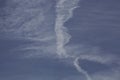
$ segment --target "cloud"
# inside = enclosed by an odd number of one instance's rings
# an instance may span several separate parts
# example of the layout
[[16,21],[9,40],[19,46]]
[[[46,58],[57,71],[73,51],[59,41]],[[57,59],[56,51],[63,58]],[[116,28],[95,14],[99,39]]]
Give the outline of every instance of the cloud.
[[[56,7],[57,16],[52,16],[55,14],[52,14],[52,4],[49,4],[45,5],[45,3],[43,4],[48,7],[44,7],[40,6],[35,8],[34,8],[39,2],[39,0],[35,1],[31,0],[32,2],[29,1],[29,0],[17,2],[18,1],[17,0],[13,0],[17,3],[20,3],[18,7],[13,10],[7,18],[6,21],[6,26],[3,26],[2,31],[5,33],[6,37],[13,38],[28,40],[34,41],[29,44],[25,44],[21,46],[14,48],[16,49],[11,50],[11,53],[13,53],[19,56],[21,56],[21,58],[38,58],[42,57],[46,58],[48,57],[53,58],[57,57],[62,57],[61,60],[68,59],[70,58],[70,60],[68,60],[68,64],[69,62],[73,62],[72,63],[78,72],[79,72],[87,77],[87,80],[91,80],[91,76],[93,80],[118,80],[120,79],[118,74],[120,73],[118,70],[118,72],[114,70],[113,71],[103,72],[96,72],[96,74],[88,74],[86,70],[82,69],[80,64],[79,60],[84,60],[93,61],[104,64],[109,65],[115,64],[113,63],[120,64],[119,59],[116,55],[112,54],[106,54],[106,52],[102,50],[99,46],[95,46],[93,45],[89,46],[83,43],[82,46],[79,42],[79,45],[73,44],[75,45],[68,45],[69,39],[70,41],[71,36],[68,32],[67,28],[64,25],[65,22],[72,17],[72,12],[76,7],[77,4],[79,0],[61,0],[59,1],[57,6]],[[104,40],[108,40],[108,37],[104,37],[104,39],[95,39],[92,41],[98,41],[98,43]],[[75,78],[74,76],[72,77],[63,79],[66,80],[70,80],[71,78],[73,79]],[[90,40],[95,37],[88,36],[90,35],[88,33],[88,35],[84,37],[90,37]],[[85,32],[85,28],[84,28],[82,32],[84,33]],[[26,5],[25,8],[21,6]],[[96,30],[91,30],[91,31],[95,31],[96,33]],[[48,13],[50,10],[51,12],[49,13]],[[89,30],[86,30],[86,31],[90,31]],[[56,36],[55,34],[56,31]],[[57,46],[57,50],[56,48]],[[113,74],[114,72],[114,76]]]
[[57,14],[56,18],[55,29],[56,34],[57,48],[57,52],[59,56],[63,57],[67,56],[67,55],[66,51],[64,47],[69,41],[71,37],[71,36],[67,31],[67,29],[64,25],[64,24],[68,19],[72,17],[72,12],[73,10],[76,6],[78,0],[71,1],[69,0],[70,1],[66,0],[60,0],[57,2],[56,9],[56,13],[57,11],[56,16]]
[[[70,56],[67,52],[65,47],[68,42],[70,41],[71,35],[67,32],[67,28],[65,26],[64,28],[64,23],[70,18],[72,17],[72,13],[74,9],[75,9],[77,4],[79,0],[69,1],[71,0],[60,0],[57,5],[56,7],[58,8],[56,8],[57,16],[55,26],[56,37],[57,45],[57,52],[58,56],[63,57],[61,58],[73,57],[75,56]],[[87,79],[87,80],[91,80],[91,79],[85,70],[83,70],[79,64],[78,59],[79,61],[79,57],[76,57],[74,61],[73,62],[74,67],[75,65],[76,70],[79,70],[77,71],[85,75]]]
[[81,68],[81,67],[79,63],[79,57],[77,57],[74,62],[74,65],[79,72],[85,75],[86,79],[88,80],[92,80],[88,73],[86,73],[88,72]]
[[104,64],[108,64],[107,65],[116,63],[119,64],[119,57],[117,55],[110,53],[109,54],[104,51],[101,51],[103,50],[99,47],[92,46],[86,45],[80,44],[82,45],[68,45],[66,46],[67,52],[69,56],[78,57],[81,59],[86,60],[93,61]]
[[30,44],[25,44],[17,47],[11,50],[10,53],[12,53],[20,58],[30,58],[28,59],[33,58],[39,58],[37,59],[41,58],[45,57],[43,58],[50,57],[48,58],[52,57],[50,58],[56,58],[57,54],[56,53],[56,45],[55,44],[51,42],[52,43],[48,43],[44,42],[45,43],[41,42],[43,43],[38,42],[34,43],[34,42]]
[[[115,55],[110,53],[108,54],[107,54],[98,47],[96,47],[84,45],[78,46],[80,45],[76,46],[78,45],[70,45],[72,46],[68,45],[66,47],[68,52],[67,52],[70,57],[75,59],[74,64],[77,70],[81,73],[85,74],[88,79],[89,80],[89,79],[94,80],[92,76],[90,76],[95,74],[91,73],[88,73],[85,69],[84,71],[84,67],[81,67],[81,63],[80,65],[81,60],[86,60],[96,62],[101,64],[102,65],[106,65],[112,68],[115,67],[119,67],[120,64],[119,61],[120,60],[118,56]],[[95,73],[99,73],[99,70],[98,72],[96,71]],[[106,70],[104,71],[103,69],[104,73]],[[106,77],[108,77],[107,74]],[[101,78],[99,79],[101,80]],[[96,78],[95,80],[97,80]],[[102,73],[102,70],[101,71]]]
[[92,75],[93,79],[94,80],[119,80],[120,78],[119,73],[120,75],[120,69],[118,67],[117,69],[113,69],[109,71],[97,72],[99,73],[95,72],[97,73]]
[[[111,73],[109,70],[108,72],[104,72],[93,75],[93,76],[92,80],[119,80],[120,79],[119,74],[119,72],[113,72],[113,74],[111,70]],[[76,75],[76,76],[72,75],[74,76],[64,78],[63,80],[81,80],[79,79],[83,80],[87,80],[86,79],[82,77],[84,76]]]
[[[21,39],[37,41],[41,41],[46,42],[50,40],[55,40],[54,29],[54,24],[55,20],[54,22],[55,17],[54,12],[55,12],[53,8],[54,4],[53,6],[54,3],[51,2],[51,4],[46,4],[49,2],[46,0],[41,0],[37,1],[37,0],[36,1],[30,0],[31,1],[27,0],[12,0],[12,2],[7,2],[5,7],[5,11],[10,10],[12,11],[8,11],[9,15],[5,16],[5,19],[1,20],[1,25],[4,25],[2,26],[1,27],[1,31],[0,29],[1,33],[5,36],[4,37],[11,39]],[[14,6],[16,7],[13,7]]]

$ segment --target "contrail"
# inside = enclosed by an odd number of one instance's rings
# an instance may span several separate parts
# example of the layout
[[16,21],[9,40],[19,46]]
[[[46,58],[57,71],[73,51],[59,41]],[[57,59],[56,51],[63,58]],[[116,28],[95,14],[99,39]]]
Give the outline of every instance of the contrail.
[[56,6],[56,14],[57,12],[55,27],[56,37],[57,49],[57,53],[60,57],[65,58],[69,57],[71,58],[75,58],[74,62],[73,60],[74,64],[74,65],[77,70],[78,71],[86,76],[87,80],[91,80],[91,79],[86,71],[82,69],[79,65],[79,61],[78,60],[80,59],[73,56],[69,56],[71,55],[67,54],[67,52],[65,48],[65,46],[69,41],[71,37],[71,36],[67,31],[67,29],[64,25],[64,24],[68,19],[72,17],[73,10],[75,9],[79,1],[80,0],[59,0]]
[[72,17],[72,12],[74,9],[75,7],[76,9],[76,6],[79,0],[59,0],[56,6],[56,14],[57,12],[55,27],[56,36],[57,38],[56,37],[57,45],[57,54],[61,57],[67,57],[67,53],[64,46],[68,43],[71,37],[72,36],[67,33],[67,29],[68,28],[64,27],[64,23],[70,18]]
[[86,73],[88,72],[84,70],[80,67],[79,62],[79,57],[77,57],[74,61],[74,65],[78,71],[86,76],[87,80],[92,80],[88,73]]

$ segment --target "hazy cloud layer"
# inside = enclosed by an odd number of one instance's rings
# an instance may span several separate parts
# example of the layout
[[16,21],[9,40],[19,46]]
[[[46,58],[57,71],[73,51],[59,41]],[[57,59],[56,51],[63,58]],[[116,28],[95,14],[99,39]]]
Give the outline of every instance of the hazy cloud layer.
[[120,78],[118,74],[120,73],[119,69],[120,63],[119,55],[120,39],[119,35],[120,31],[119,25],[120,17],[119,12],[120,14],[119,8],[120,10],[119,1],[117,0],[106,0],[102,1],[96,0],[84,0],[80,1],[79,5],[78,5],[79,0],[10,0],[12,1],[6,0],[1,0],[0,9],[1,13],[0,14],[0,76],[0,80],[27,80],[25,79],[32,80],[80,80],[78,79],[87,80],[119,80]]

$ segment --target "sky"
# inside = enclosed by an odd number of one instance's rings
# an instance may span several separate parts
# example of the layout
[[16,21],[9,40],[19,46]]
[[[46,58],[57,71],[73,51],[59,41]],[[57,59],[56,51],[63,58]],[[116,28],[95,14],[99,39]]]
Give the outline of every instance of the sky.
[[120,30],[120,9],[119,0],[0,0],[0,80],[120,80],[120,58],[119,60],[120,54],[120,36],[119,38]]

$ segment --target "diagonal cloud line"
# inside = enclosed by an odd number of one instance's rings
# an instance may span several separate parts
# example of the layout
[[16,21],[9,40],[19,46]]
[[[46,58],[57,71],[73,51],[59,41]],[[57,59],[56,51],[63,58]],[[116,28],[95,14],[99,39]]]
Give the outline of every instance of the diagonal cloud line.
[[86,76],[87,80],[92,80],[88,73],[86,72],[88,71],[83,70],[79,65],[79,57],[77,57],[74,62],[74,65],[78,71]]

